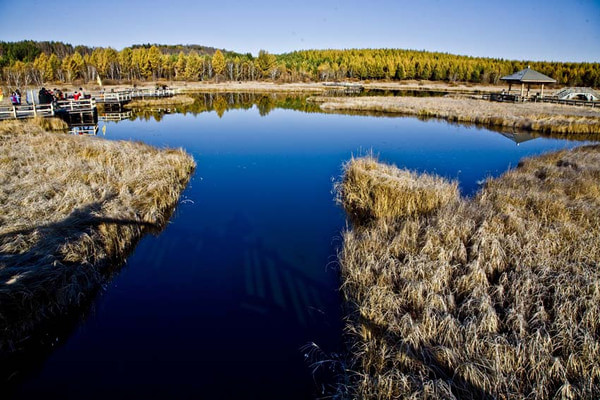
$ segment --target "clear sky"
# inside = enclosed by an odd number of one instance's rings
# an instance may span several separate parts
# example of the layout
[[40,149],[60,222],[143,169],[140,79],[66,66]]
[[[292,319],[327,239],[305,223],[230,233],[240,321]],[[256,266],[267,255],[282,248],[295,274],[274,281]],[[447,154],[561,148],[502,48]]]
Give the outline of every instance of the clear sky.
[[522,0],[518,1],[388,0],[296,0],[292,1],[278,0],[257,1],[221,0],[206,1],[200,0],[108,0],[100,1],[72,0],[0,0],[0,41],[14,41],[27,39],[63,41],[74,45],[109,46],[119,49],[132,44],[149,43],[174,44],[197,44],[256,54],[260,48],[275,53],[304,49],[345,48],[402,48],[521,60],[600,61],[600,0]]

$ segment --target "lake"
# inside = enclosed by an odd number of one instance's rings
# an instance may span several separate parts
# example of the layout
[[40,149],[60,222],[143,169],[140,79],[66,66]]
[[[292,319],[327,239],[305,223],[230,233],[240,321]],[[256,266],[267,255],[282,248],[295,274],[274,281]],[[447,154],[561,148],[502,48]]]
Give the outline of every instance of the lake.
[[121,270],[105,287],[73,326],[55,339],[56,344],[48,355],[31,360],[27,372],[14,391],[14,398],[182,398],[305,399],[321,395],[328,376],[323,370],[313,375],[305,345],[314,342],[331,358],[342,351],[342,312],[336,256],[346,224],[343,211],[334,201],[333,182],[340,177],[344,161],[372,150],[381,161],[458,180],[463,195],[472,196],[484,179],[498,175],[517,164],[521,157],[577,146],[580,142],[535,137],[517,132],[497,133],[486,129],[413,118],[321,113],[301,97],[247,94],[214,95],[203,94],[194,106],[144,112],[124,121],[103,123],[107,140],[135,140],[161,147],[182,147],[194,156],[198,166],[167,228],[157,236],[145,236]]

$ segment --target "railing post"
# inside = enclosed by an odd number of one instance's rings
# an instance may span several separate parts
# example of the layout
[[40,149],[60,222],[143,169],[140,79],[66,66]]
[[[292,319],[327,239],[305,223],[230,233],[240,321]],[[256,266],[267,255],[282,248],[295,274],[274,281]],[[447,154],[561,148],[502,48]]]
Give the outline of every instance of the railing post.
[[34,117],[37,117],[37,112],[35,102],[33,105],[33,111]]
[[15,105],[11,106],[13,107],[13,115],[16,120],[17,118],[16,106]]

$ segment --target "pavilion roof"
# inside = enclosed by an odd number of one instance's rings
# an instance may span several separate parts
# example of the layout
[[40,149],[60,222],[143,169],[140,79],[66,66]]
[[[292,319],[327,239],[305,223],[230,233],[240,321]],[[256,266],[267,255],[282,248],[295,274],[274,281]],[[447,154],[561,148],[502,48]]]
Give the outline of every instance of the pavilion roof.
[[527,67],[527,68],[513,74],[500,78],[501,80],[513,83],[517,82],[518,83],[556,83],[556,80],[545,75],[541,73]]

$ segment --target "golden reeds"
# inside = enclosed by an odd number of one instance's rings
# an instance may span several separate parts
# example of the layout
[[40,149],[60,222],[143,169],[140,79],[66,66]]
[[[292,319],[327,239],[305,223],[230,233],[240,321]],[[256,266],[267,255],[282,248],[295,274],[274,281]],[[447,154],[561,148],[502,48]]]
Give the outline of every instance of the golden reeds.
[[41,322],[80,303],[124,258],[143,234],[158,231],[166,222],[195,165],[193,159],[181,150],[160,150],[140,143],[108,141],[93,137],[82,137],[47,133],[33,123],[10,121],[0,125],[0,351],[9,351],[20,345],[20,341]]
[[314,97],[310,100],[319,103],[323,110],[333,110],[383,112],[413,115],[423,118],[441,118],[453,122],[478,124],[561,135],[576,134],[600,134],[600,108],[589,108],[542,103],[501,103],[467,98],[435,97],[383,97]]
[[191,97],[186,95],[177,95],[177,96],[154,99],[146,99],[134,100],[124,105],[123,108],[129,109],[136,108],[152,107],[167,106],[173,106],[186,105],[193,104],[195,100]]
[[47,131],[62,131],[66,132],[68,129],[68,125],[63,119],[53,117],[49,118],[40,117],[36,117],[32,119],[33,124],[34,123],[44,130]]
[[[342,292],[350,307],[347,327],[352,355],[352,392],[355,398],[505,398],[509,399],[600,398],[600,146],[588,146],[523,160],[517,168],[496,179],[490,179],[475,198],[468,200],[456,195],[455,185],[425,174],[420,175],[375,163],[372,158],[353,160],[346,165],[346,174],[338,186],[341,201],[354,223],[353,230],[346,232],[340,258],[343,281]],[[407,182],[395,183],[397,177]]]

